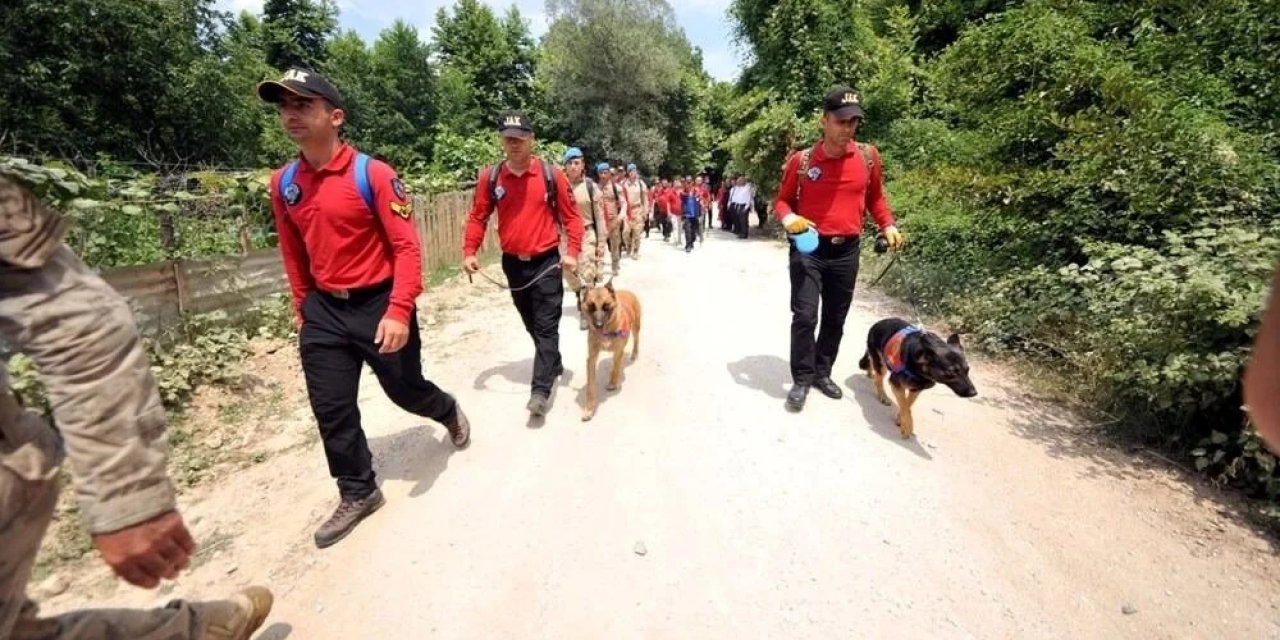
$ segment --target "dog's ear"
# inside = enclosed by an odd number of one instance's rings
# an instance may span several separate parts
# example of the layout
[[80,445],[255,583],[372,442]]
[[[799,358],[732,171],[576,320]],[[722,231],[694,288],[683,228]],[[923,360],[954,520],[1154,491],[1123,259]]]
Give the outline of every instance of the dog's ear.
[[607,282],[606,281],[605,287],[611,294],[614,293],[614,289],[612,285],[613,277],[611,276]]
[[956,348],[963,350],[963,348],[959,334],[953,333],[947,339],[947,344]]

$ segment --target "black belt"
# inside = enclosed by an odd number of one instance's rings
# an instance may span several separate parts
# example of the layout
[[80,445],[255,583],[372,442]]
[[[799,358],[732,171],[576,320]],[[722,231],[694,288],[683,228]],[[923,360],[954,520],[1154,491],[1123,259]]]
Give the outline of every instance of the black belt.
[[819,235],[819,246],[837,246],[858,241],[861,235],[853,234],[855,235]]
[[379,283],[366,287],[361,287],[348,289],[328,290],[317,288],[318,291],[330,297],[341,300],[349,300],[353,298],[360,298],[383,293],[390,290],[393,284],[393,279],[390,278]]
[[502,254],[506,257],[524,262],[530,262],[540,260],[550,256],[554,253],[558,252],[558,247],[554,247],[539,254],[514,254],[505,252]]

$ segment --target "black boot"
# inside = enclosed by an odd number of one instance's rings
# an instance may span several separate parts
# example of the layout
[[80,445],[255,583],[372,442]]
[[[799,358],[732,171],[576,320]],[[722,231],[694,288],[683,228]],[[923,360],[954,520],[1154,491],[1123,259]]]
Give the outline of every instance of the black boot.
[[809,385],[802,385],[798,384],[793,386],[788,395],[786,401],[786,408],[794,412],[798,412],[803,409],[810,388]]
[[815,381],[814,386],[821,392],[828,397],[834,399],[838,399],[842,398],[843,393],[841,388],[829,377],[821,377]]

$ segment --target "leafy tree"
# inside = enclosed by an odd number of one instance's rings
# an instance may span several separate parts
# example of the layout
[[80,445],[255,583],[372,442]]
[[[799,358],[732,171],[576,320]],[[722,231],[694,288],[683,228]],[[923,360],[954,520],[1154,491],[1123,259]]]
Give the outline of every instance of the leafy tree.
[[278,69],[284,69],[294,66],[306,68],[319,68],[326,58],[326,42],[336,33],[338,9],[333,0],[265,0],[263,7],[263,21],[266,28],[266,51],[268,64]]
[[644,171],[656,170],[667,156],[670,118],[663,108],[680,89],[682,53],[681,42],[673,28],[674,19],[669,5],[662,0],[563,0],[548,5],[553,20],[544,44],[546,54],[540,71],[545,73],[552,108],[571,117],[566,138],[589,149],[595,156],[612,161],[635,161]]
[[[431,157],[433,139],[431,133],[436,120],[435,77],[431,63],[429,47],[420,41],[417,29],[398,19],[391,27],[383,31],[373,47],[370,59],[373,75],[381,94],[379,98],[398,118],[399,130],[381,132],[384,143],[390,143],[400,150],[398,160],[402,163],[413,161],[424,162]],[[396,137],[387,139],[388,134]]]
[[524,109],[531,106],[533,69],[533,44],[527,25],[513,7],[501,21],[490,8],[476,0],[459,0],[451,12],[444,8],[438,10],[433,30],[435,50],[440,67],[442,95],[440,120],[455,126],[464,126],[463,132],[472,132],[492,128],[493,119],[499,111],[506,109]]

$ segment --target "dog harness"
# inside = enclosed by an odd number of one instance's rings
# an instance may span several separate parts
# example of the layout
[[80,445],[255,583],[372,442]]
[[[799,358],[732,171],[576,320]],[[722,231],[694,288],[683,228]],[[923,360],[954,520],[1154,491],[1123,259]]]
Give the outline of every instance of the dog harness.
[[909,336],[923,332],[923,329],[917,326],[908,326],[895,333],[886,343],[883,350],[884,361],[892,373],[913,379],[918,377],[910,369],[910,363],[905,360],[902,353],[905,340]]
[[596,330],[601,337],[609,339],[615,339],[619,338],[626,339],[630,333],[631,318],[625,307],[619,307],[618,311],[622,317],[616,330],[605,331],[603,330]]

